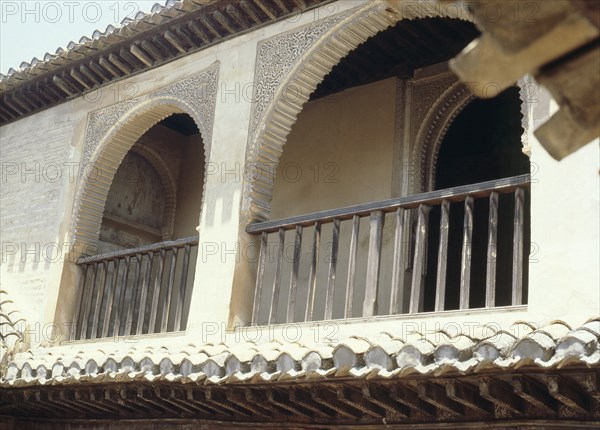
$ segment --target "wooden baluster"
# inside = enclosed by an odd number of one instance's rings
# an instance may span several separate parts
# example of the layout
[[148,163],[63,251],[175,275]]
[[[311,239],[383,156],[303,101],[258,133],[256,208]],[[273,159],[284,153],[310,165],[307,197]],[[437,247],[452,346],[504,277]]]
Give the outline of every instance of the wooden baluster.
[[279,298],[281,283],[281,279],[284,255],[285,237],[285,230],[281,227],[278,232],[278,251],[276,263],[275,268],[275,275],[273,285],[272,295],[271,299],[270,312],[268,323],[271,324],[277,323],[277,310],[279,302]]
[[450,204],[449,200],[443,200],[441,207],[440,233],[438,254],[436,288],[435,311],[439,312],[445,310],[446,279],[447,275],[448,243],[449,226]]
[[187,285],[188,274],[189,264],[191,249],[191,245],[185,245],[184,250],[184,257],[182,267],[181,277],[179,291],[178,299],[175,311],[174,331],[178,331],[181,330],[182,324],[183,308],[185,304],[186,291]]
[[168,323],[172,299],[174,286],[178,253],[178,249],[174,247],[171,249],[172,255],[169,273],[166,295],[165,296],[165,302],[162,310],[161,327],[161,332],[166,332],[168,329]]
[[354,290],[356,270],[356,264],[358,244],[358,239],[360,223],[360,217],[357,215],[353,215],[353,222],[349,254],[348,271],[348,276],[346,290],[346,297],[344,313],[344,318],[352,318],[352,311],[354,295]]
[[313,243],[311,257],[311,261],[309,277],[307,299],[307,304],[305,312],[305,321],[313,321],[314,302],[316,293],[317,268],[320,246],[321,224],[317,222],[314,228]]
[[80,339],[87,339],[88,323],[89,314],[92,304],[94,294],[95,290],[96,278],[99,263],[93,263],[93,270],[89,288],[86,296],[81,323]]
[[127,308],[126,314],[124,330],[124,335],[127,336],[133,334],[133,324],[134,314],[136,310],[136,302],[139,285],[140,278],[142,265],[142,254],[139,253],[135,255],[136,267],[133,280],[131,287],[131,294],[129,298],[129,302],[125,304]]
[[415,313],[420,312],[423,307],[424,292],[423,289],[423,274],[425,262],[426,244],[428,228],[428,217],[431,207],[421,204],[418,208],[418,214],[415,249],[413,263],[413,273],[411,287],[410,312]]
[[95,339],[99,336],[97,335],[102,332],[102,327],[100,327],[100,319],[102,304],[108,276],[108,261],[103,261],[98,264],[102,266],[101,276],[98,282],[98,287],[95,299],[94,299],[91,330],[91,339]]
[[471,266],[472,241],[473,221],[474,197],[468,196],[465,200],[464,228],[463,231],[463,243],[461,265],[461,277],[459,303],[459,309],[469,309],[470,288]]
[[258,261],[258,265],[256,277],[256,283],[252,316],[252,325],[258,325],[259,321],[260,307],[261,303],[266,259],[268,252],[267,244],[268,236],[268,232],[262,232],[261,234],[259,256]]
[[370,224],[370,235],[368,256],[366,280],[366,286],[365,297],[363,307],[363,316],[374,316],[377,312],[377,301],[379,278],[381,255],[382,233],[384,222],[384,215],[382,211],[375,211],[371,213]]
[[80,332],[81,324],[81,314],[83,310],[86,297],[87,288],[86,287],[89,265],[90,264],[84,264],[82,270],[83,272],[80,283],[80,299],[78,300],[76,309],[74,315],[74,329],[70,333],[69,340],[76,340],[80,339],[81,331]]
[[394,250],[392,268],[391,295],[390,298],[390,314],[397,314],[402,311],[404,305],[403,301],[404,297],[404,265],[402,264],[403,256],[404,221],[404,209],[398,208],[395,214],[395,225]]
[[165,259],[166,255],[166,250],[164,249],[159,250],[158,265],[157,270],[156,277],[152,294],[152,299],[149,318],[148,327],[148,333],[156,333],[156,326],[158,311],[159,302],[161,294],[162,288],[162,280],[164,272]]
[[486,307],[495,307],[496,283],[497,255],[497,236],[498,214],[498,205],[499,201],[497,192],[493,192],[490,194],[489,205],[488,236],[487,263],[486,272]]
[[143,326],[146,310],[148,298],[148,291],[150,286],[151,278],[151,273],[153,268],[154,252],[150,251],[146,256],[148,257],[148,260],[144,274],[138,310],[138,316],[135,334],[143,334]]
[[123,332],[121,321],[122,323],[123,314],[125,311],[126,300],[127,286],[129,277],[130,263],[131,257],[129,256],[124,257],[125,262],[125,266],[122,275],[120,285],[119,299],[119,303],[118,308],[116,313],[115,326],[113,333],[114,336],[121,336]]
[[98,280],[98,275],[96,275],[97,280],[96,284],[97,286],[94,290],[94,298],[92,302],[92,308],[90,309],[92,320],[90,327],[91,331],[90,334],[89,339],[96,339],[98,336],[98,332],[100,328],[100,310],[102,307],[102,300],[104,296],[104,289],[106,286],[106,261],[98,262],[98,269],[100,272],[100,276]]
[[295,234],[294,249],[292,268],[290,282],[290,291],[286,318],[286,322],[290,323],[294,321],[295,304],[296,300],[298,281],[298,276],[300,263],[303,228],[302,226],[296,226]]
[[117,286],[118,275],[120,264],[121,259],[117,258],[117,259],[112,260],[113,264],[113,271],[111,281],[111,286],[107,300],[107,307],[105,312],[106,318],[105,322],[103,326],[102,337],[109,337],[109,330],[113,327],[112,323],[114,319],[115,307],[115,301]]
[[512,304],[513,306],[522,304],[523,289],[523,275],[524,233],[524,204],[525,190],[522,188],[518,188],[515,192],[514,228],[513,247],[513,262],[512,285]]
[[327,287],[325,301],[324,319],[328,320],[332,319],[333,311],[333,303],[335,287],[338,253],[339,243],[340,221],[339,219],[333,219],[332,245],[329,266],[328,282]]

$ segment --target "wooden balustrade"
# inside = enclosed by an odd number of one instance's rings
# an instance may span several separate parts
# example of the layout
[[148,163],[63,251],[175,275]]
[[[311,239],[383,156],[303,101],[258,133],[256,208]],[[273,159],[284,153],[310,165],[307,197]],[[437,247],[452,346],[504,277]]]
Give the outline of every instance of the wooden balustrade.
[[[368,317],[382,314],[415,313],[424,311],[425,292],[424,287],[427,268],[428,247],[436,245],[433,311],[449,310],[447,297],[453,292],[448,290],[448,254],[460,256],[460,279],[457,282],[458,310],[472,308],[472,292],[485,296],[484,307],[496,306],[498,252],[507,253],[506,247],[497,247],[497,239],[499,234],[499,195],[506,206],[509,206],[514,220],[512,232],[501,231],[502,238],[512,237],[511,306],[523,304],[523,282],[527,271],[524,271],[526,215],[525,191],[529,189],[530,179],[529,174],[404,197],[330,210],[285,219],[251,224],[246,232],[260,237],[252,324],[334,319],[334,299],[337,286],[339,288],[339,259],[343,252],[346,264],[345,298],[337,318]],[[484,239],[487,240],[486,264],[482,268],[486,280],[482,285],[472,285],[476,202],[487,201],[487,231]],[[363,280],[357,279],[360,219],[369,219],[368,245]],[[382,266],[382,242],[384,241],[384,225],[387,217],[395,220],[390,240],[393,244],[391,264]],[[458,224],[451,223],[451,207],[463,205],[462,242],[459,247],[449,239]],[[300,285],[303,232],[312,228],[312,242],[308,248],[306,285]],[[286,231],[294,230],[293,254],[289,262],[290,278],[288,283],[284,279]],[[391,285],[388,286],[389,304],[381,311],[381,270],[391,270]],[[328,261],[319,261],[323,250],[322,234],[324,226],[331,225]],[[315,302],[319,287],[325,289],[321,314],[315,315]],[[358,316],[352,307],[359,287],[363,298],[362,312]],[[281,297],[287,297],[285,321],[277,320]],[[347,225],[349,237],[347,248],[340,249],[340,235]],[[304,309],[298,310],[300,286],[306,288]],[[430,224],[430,213],[434,209],[439,213],[439,228]],[[317,276],[320,266],[326,264],[327,276],[320,284]],[[429,232],[434,227],[438,243],[432,245]],[[506,197],[513,194],[513,201],[506,205]],[[267,274],[270,270],[272,281],[267,284]],[[269,242],[270,237],[277,236],[275,243]],[[271,244],[276,252],[269,252]]]
[[75,315],[74,339],[90,339],[184,330],[188,311],[186,305],[189,301],[193,281],[198,244],[197,236],[173,241],[169,241],[100,255],[80,258],[77,263],[83,270],[82,285]]

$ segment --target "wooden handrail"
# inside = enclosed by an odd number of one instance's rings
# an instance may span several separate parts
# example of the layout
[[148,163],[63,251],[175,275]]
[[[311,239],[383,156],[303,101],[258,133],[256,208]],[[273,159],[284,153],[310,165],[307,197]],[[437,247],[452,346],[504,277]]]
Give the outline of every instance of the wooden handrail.
[[[428,248],[435,245],[437,257],[435,278],[428,278],[435,282],[435,311],[443,311],[449,309],[445,302],[448,282],[448,247],[452,245],[454,254],[460,254],[460,266],[453,262],[452,268],[460,267],[460,283],[452,277],[452,290],[459,300],[458,309],[471,309],[472,266],[485,271],[485,307],[496,307],[497,240],[500,223],[503,232],[511,214],[505,210],[499,223],[499,197],[514,194],[513,219],[511,305],[521,305],[523,300],[524,260],[526,253],[526,191],[530,185],[530,175],[517,176],[440,190],[404,197],[373,202],[249,225],[246,230],[250,234],[261,236],[252,319],[252,325],[277,323],[280,298],[287,297],[286,323],[295,322],[302,253],[303,228],[314,226],[312,242],[303,248],[310,253],[305,281],[306,301],[302,321],[334,319],[334,306],[340,242],[340,223],[352,220],[349,244],[342,242],[347,248],[347,279],[343,312],[344,319],[353,316],[360,219],[368,218],[368,248],[361,251],[366,259],[365,271],[360,282],[364,292],[361,317],[371,317],[386,312],[390,314],[423,312],[425,306]],[[387,286],[389,293],[389,308],[382,310],[378,307],[382,299],[380,292],[380,278],[386,214],[394,214],[393,251],[391,268],[386,265],[382,270],[391,270],[391,283]],[[475,227],[476,199],[487,200],[488,213],[476,211],[488,219],[486,260],[483,269],[478,259],[472,260],[473,250],[480,252],[481,235]],[[295,230],[293,259],[290,272],[289,291],[283,278],[286,231]],[[331,223],[328,259],[319,266],[322,226]],[[430,243],[429,232],[437,229],[430,218],[430,211],[439,205],[439,237],[436,244]],[[277,235],[275,260],[267,262],[269,238]],[[455,221],[451,228],[450,213],[453,203],[462,204],[464,210],[456,212],[451,218],[459,223],[462,216],[462,228]],[[450,230],[455,231],[461,228],[462,243],[450,244]],[[325,263],[328,267],[327,278],[317,283],[318,268],[325,269]],[[322,306],[316,304],[317,290],[321,291]],[[268,303],[263,303],[265,294],[269,294]],[[502,271],[511,270],[503,265]]]
[[77,260],[78,265],[95,263],[106,260],[110,260],[152,252],[160,251],[162,249],[181,248],[187,245],[193,246],[198,245],[199,241],[198,236],[189,237],[170,241],[166,241],[134,248],[118,251],[106,253],[94,256],[82,257]]
[[503,194],[512,192],[521,187],[530,187],[530,174],[522,175],[439,190],[403,197],[378,201],[311,213],[277,220],[254,223],[247,226],[246,232],[253,235],[258,235],[264,232],[269,233],[275,232],[280,229],[287,230],[295,229],[299,225],[305,227],[318,223],[326,223],[331,222],[335,219],[344,220],[352,219],[353,215],[368,216],[372,211],[392,212],[400,208],[408,209],[416,208],[420,205],[440,205],[443,200],[454,201],[463,201],[467,196],[476,197],[488,196],[492,192]]

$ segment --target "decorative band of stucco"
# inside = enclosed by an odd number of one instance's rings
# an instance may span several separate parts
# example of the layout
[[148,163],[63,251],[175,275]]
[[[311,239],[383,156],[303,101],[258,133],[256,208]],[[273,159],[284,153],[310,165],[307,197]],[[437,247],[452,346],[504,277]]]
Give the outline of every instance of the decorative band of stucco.
[[[417,7],[407,7],[415,2],[399,1],[396,8],[380,1],[373,1],[355,9],[336,15],[268,40],[259,45],[257,63],[255,109],[252,114],[247,159],[255,168],[256,173],[246,186],[242,220],[246,222],[261,221],[269,218],[274,182],[273,171],[279,160],[289,132],[303,106],[317,86],[336,64],[351,51],[371,37],[401,20],[434,17],[469,19],[456,8],[424,7],[433,3],[425,2]],[[306,37],[308,42],[298,44],[298,42]]]
[[122,102],[89,114],[83,152],[80,185],[76,193],[72,226],[72,235],[75,257],[85,253],[88,245],[96,243],[98,239],[107,195],[118,167],[126,154],[140,137],[153,126],[165,118],[175,113],[187,113],[193,118],[201,134],[204,146],[205,162],[208,162],[214,119],[218,81],[219,62],[217,62],[197,75],[180,81],[139,98]]

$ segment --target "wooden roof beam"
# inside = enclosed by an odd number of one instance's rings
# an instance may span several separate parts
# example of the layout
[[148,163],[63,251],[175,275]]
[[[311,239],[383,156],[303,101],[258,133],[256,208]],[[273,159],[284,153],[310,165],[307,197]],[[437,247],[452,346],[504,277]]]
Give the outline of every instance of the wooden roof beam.
[[164,31],[163,36],[167,41],[181,53],[185,53],[187,51],[186,50],[181,43],[181,42],[174,34],[169,31]]
[[249,23],[245,20],[243,16],[237,8],[232,4],[231,4],[227,6],[225,10],[227,14],[228,15],[243,29],[249,29],[250,27]]
[[588,399],[584,396],[582,392],[571,383],[558,376],[550,376],[548,379],[548,388],[551,395],[556,399],[570,408],[580,413],[588,413],[590,407]]
[[287,14],[291,12],[290,11],[282,0],[273,0],[276,5],[280,8],[283,14]]
[[126,74],[130,74],[132,72],[133,68],[116,55],[111,53],[108,57],[108,60],[124,73]]
[[200,27],[196,22],[192,21],[190,21],[187,25],[188,28],[205,44],[209,44],[211,41],[209,36]]
[[271,19],[273,20],[277,18],[277,16],[271,8],[264,4],[263,0],[254,0],[255,4]]
[[84,65],[81,65],[79,69],[80,72],[91,81],[96,85],[100,85],[102,81],[102,79],[99,80],[94,74],[91,70]]
[[262,24],[263,22],[259,17],[257,12],[253,5],[249,1],[243,0],[239,3],[240,8],[258,25]]
[[213,16],[217,22],[221,24],[223,28],[229,32],[229,34],[233,34],[236,33],[236,29],[233,26],[229,19],[223,15],[219,10],[213,12]]
[[92,82],[91,86],[86,80],[85,77],[81,72],[76,69],[71,69],[70,74],[70,76],[78,82],[84,87],[87,89],[91,89],[94,85]]
[[120,77],[121,75],[116,67],[107,59],[103,57],[100,57],[98,62],[100,66],[111,74],[116,78]]
[[76,94],[76,90],[75,92],[64,80],[59,77],[55,75],[55,76],[52,77],[52,82],[68,96],[72,96]]
[[94,62],[93,61],[89,63],[89,68],[101,78],[103,82],[101,83],[104,83],[104,81],[109,81],[112,79],[104,72],[106,72],[104,69]]
[[136,58],[143,63],[149,67],[153,66],[154,60],[138,47],[139,46],[133,45],[129,48],[130,53]]
[[162,54],[159,50],[155,45],[155,44],[149,41],[149,40],[145,40],[141,42],[141,47],[152,56],[153,56],[155,61],[162,61],[164,58]]

